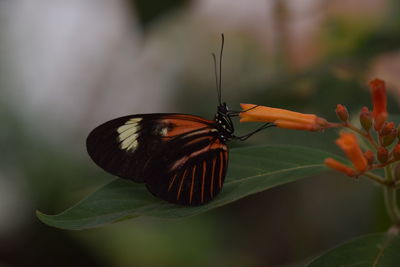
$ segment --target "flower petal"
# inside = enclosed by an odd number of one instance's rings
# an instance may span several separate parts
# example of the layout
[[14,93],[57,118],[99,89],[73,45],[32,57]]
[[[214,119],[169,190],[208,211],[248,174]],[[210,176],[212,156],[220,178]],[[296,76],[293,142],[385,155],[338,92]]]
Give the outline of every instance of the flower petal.
[[315,122],[317,116],[313,114],[305,114],[277,108],[273,108],[264,106],[257,106],[253,104],[240,104],[244,112],[240,112],[241,121],[254,121],[273,122],[279,119],[290,121],[309,123]]
[[324,160],[324,164],[331,168],[341,172],[351,177],[357,176],[356,175],[356,171],[353,169],[332,158],[327,158]]
[[374,80],[370,82],[372,98],[373,106],[373,116],[375,121],[374,126],[376,130],[380,130],[387,118],[388,117],[387,108],[386,86],[384,81],[379,79],[374,79]]
[[305,114],[288,110],[263,106],[260,106],[252,104],[240,104],[243,110],[240,114],[240,122],[247,122],[251,121],[256,122],[273,122],[277,127],[291,129],[314,131],[322,129],[321,128],[329,123],[324,119],[319,117],[314,114]]
[[341,132],[340,137],[336,140],[336,144],[343,150],[346,155],[351,161],[355,168],[359,171],[365,171],[367,168],[368,163],[366,158],[365,158],[357,141],[356,135],[352,133]]
[[301,123],[290,121],[280,120],[276,120],[274,123],[277,127],[282,128],[298,130],[315,131],[317,131],[321,129],[321,128],[319,125],[315,124],[311,124]]

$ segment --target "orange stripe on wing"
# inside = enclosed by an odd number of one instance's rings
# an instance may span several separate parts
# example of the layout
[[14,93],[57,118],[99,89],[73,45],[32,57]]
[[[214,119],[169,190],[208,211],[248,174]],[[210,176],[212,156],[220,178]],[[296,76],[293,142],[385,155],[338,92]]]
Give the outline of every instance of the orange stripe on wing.
[[[204,140],[208,140],[206,139],[210,140],[214,137],[210,136],[203,136],[205,137],[200,137],[184,144],[186,145],[184,146],[188,146],[194,144],[198,142],[200,142]],[[209,130],[205,132],[210,132]]]
[[223,152],[220,152],[219,155],[220,159],[219,174],[219,179],[218,181],[219,189],[223,188],[222,187],[222,175],[224,167],[224,165]]
[[205,182],[206,168],[206,161],[203,161],[203,170],[202,177],[201,192],[201,203],[203,203],[204,199],[204,186]]
[[227,151],[226,145],[221,143],[220,143],[218,139],[215,139],[218,141],[215,141],[209,145],[192,153],[189,155],[187,155],[175,161],[174,165],[170,168],[171,171],[175,170],[177,167],[181,166],[187,162],[190,158],[193,158],[201,154],[211,150],[222,149],[223,151]]
[[211,174],[210,189],[211,199],[213,196],[214,180],[215,167],[216,163],[216,158],[213,158],[212,170]]
[[208,125],[209,124],[213,124],[216,122],[198,116],[186,114],[170,114],[166,116],[163,116],[163,119],[166,119],[175,120],[179,122],[186,121],[188,122],[201,123]]
[[186,175],[187,169],[188,168],[186,168],[182,176],[182,177],[178,191],[177,196],[177,200],[179,200],[182,188],[183,183]]
[[194,180],[195,175],[196,171],[196,165],[193,166],[192,176],[191,185],[189,197],[189,203],[193,202],[192,201],[193,194]]
[[172,181],[170,183],[168,189],[168,193],[172,187],[173,184],[177,175],[176,173],[173,177]]
[[210,127],[210,124],[213,124],[213,122],[202,118],[188,115],[173,115],[175,116],[167,117],[161,120],[161,123],[165,124],[171,127],[166,134],[165,137],[171,137],[184,134],[195,130],[198,129],[206,127]]

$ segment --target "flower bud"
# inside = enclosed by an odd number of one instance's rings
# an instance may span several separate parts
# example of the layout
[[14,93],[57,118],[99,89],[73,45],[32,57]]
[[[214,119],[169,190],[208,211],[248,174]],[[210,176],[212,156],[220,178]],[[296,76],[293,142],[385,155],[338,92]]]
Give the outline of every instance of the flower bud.
[[368,132],[372,125],[372,114],[368,109],[367,107],[363,107],[361,110],[360,115],[360,123],[363,128]]
[[349,115],[346,107],[340,104],[337,104],[336,110],[335,111],[339,119],[344,122],[347,122],[349,118]]
[[381,144],[386,147],[387,146],[388,146],[393,143],[394,139],[395,140],[397,136],[397,131],[396,129],[392,129],[390,133],[386,135],[382,136],[381,137]]
[[383,136],[387,135],[392,133],[392,129],[393,131],[395,124],[394,126],[394,122],[385,122],[382,127],[380,131],[380,135]]
[[366,150],[368,151],[364,152],[364,157],[367,159],[368,165],[372,165],[374,161],[374,153],[370,150]]
[[393,158],[397,160],[400,160],[400,144],[398,144],[393,148],[392,152]]
[[387,149],[383,147],[379,147],[377,153],[377,157],[380,163],[385,163],[387,162],[389,157],[389,153]]

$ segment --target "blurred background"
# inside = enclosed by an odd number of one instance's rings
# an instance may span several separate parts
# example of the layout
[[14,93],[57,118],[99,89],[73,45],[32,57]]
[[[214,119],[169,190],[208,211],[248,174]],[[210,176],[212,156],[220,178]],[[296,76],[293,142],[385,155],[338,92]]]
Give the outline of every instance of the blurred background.
[[[39,222],[35,215],[37,209],[49,214],[59,213],[112,179],[90,160],[85,149],[85,140],[89,131],[99,124],[115,117],[130,114],[156,112],[181,112],[200,115],[211,119],[216,110],[217,101],[211,52],[219,52],[221,32],[226,38],[223,66],[223,99],[234,109],[239,109],[239,103],[253,103],[317,114],[330,120],[336,120],[334,110],[337,103],[344,104],[355,115],[363,105],[371,106],[368,88],[369,79],[378,77],[387,81],[390,93],[389,105],[393,114],[398,112],[400,91],[400,2],[393,0],[235,0],[169,0],[159,1],[137,0],[1,0],[0,5],[0,146],[2,153],[0,164],[0,266],[284,266],[301,266],[324,251],[350,238],[370,232],[385,231],[388,224],[379,188],[364,180],[353,180],[331,172],[253,195],[234,203],[201,215],[181,220],[164,220],[145,217],[86,231],[67,231],[51,228]],[[311,133],[270,129],[243,143],[232,142],[230,147],[260,144],[293,144],[312,147],[340,153],[334,144],[337,132]],[[238,134],[247,132],[253,127],[237,123]]]

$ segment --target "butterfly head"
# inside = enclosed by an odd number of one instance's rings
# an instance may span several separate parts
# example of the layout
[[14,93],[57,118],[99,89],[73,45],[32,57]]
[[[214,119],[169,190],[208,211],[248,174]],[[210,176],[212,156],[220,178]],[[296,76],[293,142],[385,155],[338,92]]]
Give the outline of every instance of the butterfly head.
[[219,106],[218,104],[217,113],[223,115],[227,115],[228,111],[229,113],[229,108],[227,104],[225,103],[227,102],[225,102],[221,103]]

